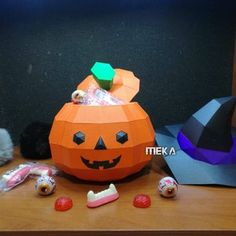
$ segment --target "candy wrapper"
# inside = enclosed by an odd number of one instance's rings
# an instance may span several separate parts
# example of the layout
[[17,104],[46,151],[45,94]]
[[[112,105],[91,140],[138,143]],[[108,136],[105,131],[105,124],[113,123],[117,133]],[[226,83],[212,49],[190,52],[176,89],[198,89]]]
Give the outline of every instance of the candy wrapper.
[[8,171],[3,174],[0,179],[0,191],[4,191],[3,192],[11,190],[11,189],[25,181],[27,177],[32,176],[30,177],[39,176],[51,176],[55,175],[59,172],[58,171],[55,167],[44,164],[30,162],[26,162],[28,163],[21,164],[16,167],[15,168]]
[[58,169],[56,167],[44,164],[39,163],[35,162],[37,163],[29,163],[31,164],[30,177],[39,176],[54,176],[58,174]]
[[87,91],[77,90],[73,92],[71,97],[73,102],[76,104],[91,105],[97,106],[108,105],[117,105],[125,103],[121,100],[115,97],[110,93],[103,89],[99,88],[94,85],[90,85]]

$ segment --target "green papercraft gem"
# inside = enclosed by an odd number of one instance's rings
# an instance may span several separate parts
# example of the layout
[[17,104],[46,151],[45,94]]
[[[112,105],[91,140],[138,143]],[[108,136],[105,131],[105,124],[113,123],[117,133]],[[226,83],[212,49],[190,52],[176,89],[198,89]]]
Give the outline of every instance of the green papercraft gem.
[[110,64],[106,63],[96,62],[91,69],[91,73],[92,73],[95,79],[102,89],[109,90],[110,90],[113,84],[113,79],[115,75],[115,71]]

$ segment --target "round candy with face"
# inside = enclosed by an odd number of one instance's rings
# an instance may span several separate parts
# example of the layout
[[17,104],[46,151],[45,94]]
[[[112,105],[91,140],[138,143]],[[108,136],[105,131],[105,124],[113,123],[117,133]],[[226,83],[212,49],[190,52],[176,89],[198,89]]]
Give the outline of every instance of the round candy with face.
[[35,187],[36,192],[40,195],[48,195],[52,194],[55,190],[56,186],[56,182],[53,177],[47,176],[42,176],[38,178],[36,182]]
[[176,181],[171,177],[165,177],[161,179],[159,183],[158,189],[161,196],[168,198],[176,196],[178,189],[178,185]]

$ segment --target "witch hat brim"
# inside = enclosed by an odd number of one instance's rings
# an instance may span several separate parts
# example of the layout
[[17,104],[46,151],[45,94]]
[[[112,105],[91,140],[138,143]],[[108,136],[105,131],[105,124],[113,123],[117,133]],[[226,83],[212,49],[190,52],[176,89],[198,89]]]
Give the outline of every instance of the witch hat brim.
[[[234,161],[236,156],[234,151],[236,146],[234,141],[236,138],[235,132],[231,132],[231,120],[235,103],[235,97],[228,97],[226,98],[214,99],[197,112],[193,114],[185,124],[166,126],[156,131],[156,141],[158,146],[170,148],[174,147],[176,151],[176,155],[166,155],[164,158],[175,177],[180,184],[196,184],[200,185],[205,184],[216,184],[236,187],[236,164],[232,164]],[[213,132],[217,136],[217,131],[220,135],[217,138],[221,137],[225,145],[217,146],[212,145],[212,141],[210,138]],[[180,135],[184,135],[192,146],[186,146],[186,144],[180,141]],[[223,156],[224,162],[221,155],[220,159],[215,161],[217,154],[227,156]],[[199,151],[204,150],[203,153],[207,156],[199,156]],[[201,138],[201,137],[209,142],[198,142]],[[198,123],[192,122],[192,118],[196,119]],[[220,142],[219,138],[214,142]],[[231,155],[232,160],[228,159]],[[205,116],[203,111],[207,112]],[[213,108],[212,104],[216,104]],[[202,129],[198,130],[202,125]],[[209,137],[207,132],[210,132]]]

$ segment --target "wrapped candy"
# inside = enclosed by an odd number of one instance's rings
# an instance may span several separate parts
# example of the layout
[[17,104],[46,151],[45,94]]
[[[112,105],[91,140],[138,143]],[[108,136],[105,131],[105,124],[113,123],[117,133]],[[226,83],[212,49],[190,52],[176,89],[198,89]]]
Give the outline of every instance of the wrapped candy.
[[164,197],[168,198],[176,196],[178,189],[178,185],[176,181],[171,177],[165,177],[161,179],[159,183],[158,189],[161,196],[162,195]]
[[97,106],[108,105],[114,105],[123,104],[123,101],[115,97],[110,93],[103,89],[99,88],[94,85],[90,85],[86,92],[81,90],[77,90],[73,92],[71,96],[72,102],[76,104],[91,105]]
[[30,164],[21,164],[15,168],[10,170],[3,174],[0,180],[0,191],[8,191],[21,183],[29,176],[31,167]]
[[37,163],[31,163],[31,167],[30,174],[32,176],[46,176],[44,175],[52,176],[56,175],[58,171],[54,166],[50,166],[45,164]]
[[44,164],[30,162],[26,162],[28,163],[21,164],[16,167],[13,169],[9,170],[3,174],[0,178],[0,192],[3,191],[8,191],[20,184],[29,176],[52,176],[56,175],[58,171],[55,167]]

